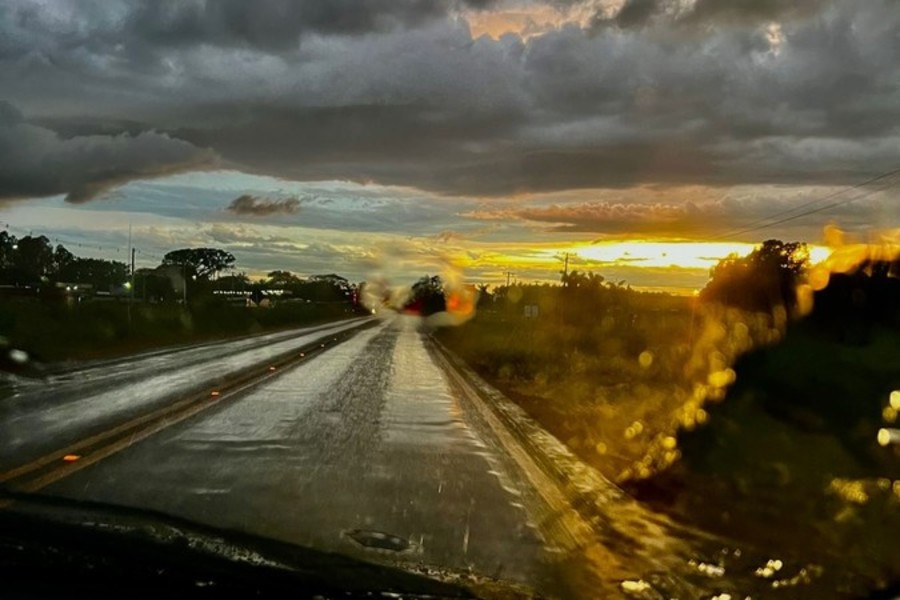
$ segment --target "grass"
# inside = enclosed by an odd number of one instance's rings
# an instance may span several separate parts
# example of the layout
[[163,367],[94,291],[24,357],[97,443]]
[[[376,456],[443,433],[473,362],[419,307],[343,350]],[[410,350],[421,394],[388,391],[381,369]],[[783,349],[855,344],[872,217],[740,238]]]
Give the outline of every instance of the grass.
[[674,298],[649,300],[636,296],[640,302],[632,304],[566,304],[564,310],[545,307],[539,318],[525,318],[516,310],[482,311],[462,327],[438,331],[438,338],[483,376],[505,392],[580,457],[617,481],[625,470],[649,451],[651,439],[671,434],[677,423],[676,410],[689,399],[692,387],[685,369],[691,355],[691,309],[688,299]]
[[349,304],[325,304],[285,303],[263,309],[239,307],[216,301],[198,302],[186,308],[173,304],[133,304],[129,320],[127,304],[108,302],[87,302],[70,306],[25,300],[13,300],[0,302],[0,335],[13,347],[25,350],[41,362],[108,358],[168,346],[240,336],[345,318],[353,314]]
[[900,523],[900,452],[878,447],[874,436],[889,415],[884,411],[891,390],[900,389],[900,332],[884,324],[874,324],[865,335],[835,335],[833,330],[857,326],[839,319],[825,327],[814,319],[788,324],[786,314],[763,315],[708,305],[672,304],[663,309],[638,297],[613,305],[596,302],[577,310],[543,310],[540,319],[525,319],[515,309],[483,311],[462,327],[440,331],[439,338],[586,462],[656,509],[755,549],[800,565],[824,565],[818,591],[844,586],[847,594],[862,594],[876,583],[900,579],[900,549],[895,540]]

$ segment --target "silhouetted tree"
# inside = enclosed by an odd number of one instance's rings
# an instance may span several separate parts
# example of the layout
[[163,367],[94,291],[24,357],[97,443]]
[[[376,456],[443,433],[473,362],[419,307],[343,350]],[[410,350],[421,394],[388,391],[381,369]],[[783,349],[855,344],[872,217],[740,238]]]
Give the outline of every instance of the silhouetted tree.
[[184,265],[188,276],[196,275],[196,277],[205,279],[211,277],[234,264],[235,258],[232,254],[223,250],[214,248],[186,248],[168,252],[163,259],[163,265]]
[[43,278],[54,275],[54,252],[49,240],[44,236],[27,236],[18,240],[16,249],[12,254],[12,268],[23,274],[30,282],[39,281]]
[[267,284],[274,288],[285,289],[302,282],[300,278],[288,271],[282,270],[275,270],[268,273]]
[[404,310],[418,313],[425,316],[444,311],[446,310],[446,303],[444,294],[443,283],[439,276],[424,276],[417,281],[412,287],[412,294],[410,298],[404,306]]
[[89,283],[96,289],[102,289],[107,290],[112,287],[120,286],[128,280],[128,270],[125,263],[91,258],[78,258],[72,257],[57,275],[59,281],[78,283]]
[[751,311],[770,312],[778,305],[792,310],[796,303],[795,289],[809,264],[809,254],[805,243],[797,242],[785,242],[778,240],[768,240],[745,257],[732,255],[720,261],[711,271],[711,279],[699,295],[703,300],[717,302]]

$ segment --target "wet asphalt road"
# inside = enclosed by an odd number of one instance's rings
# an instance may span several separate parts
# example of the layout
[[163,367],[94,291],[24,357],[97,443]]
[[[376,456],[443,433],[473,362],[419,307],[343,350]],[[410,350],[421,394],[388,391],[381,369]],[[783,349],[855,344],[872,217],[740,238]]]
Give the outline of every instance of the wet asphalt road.
[[0,471],[20,465],[41,455],[108,428],[135,415],[145,413],[210,384],[226,374],[304,346],[314,341],[361,325],[368,319],[352,319],[347,321],[230,341],[199,345],[170,351],[148,353],[129,359],[94,363],[82,369],[51,374],[44,380],[19,380],[13,394],[0,400]]
[[[539,587],[549,578],[548,555],[521,501],[515,474],[503,471],[498,452],[478,436],[439,367],[435,364],[414,321],[401,317],[358,333],[349,340],[263,384],[51,485],[46,493],[158,510],[197,521],[317,548],[342,552],[369,560],[439,566],[497,576]],[[380,531],[407,541],[410,547],[398,551],[371,548],[353,540],[352,530]]]

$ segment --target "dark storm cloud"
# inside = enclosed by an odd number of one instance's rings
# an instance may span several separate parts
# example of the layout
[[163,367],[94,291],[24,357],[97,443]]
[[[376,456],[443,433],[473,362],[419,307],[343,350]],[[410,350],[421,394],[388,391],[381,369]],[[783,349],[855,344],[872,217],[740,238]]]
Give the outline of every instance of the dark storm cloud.
[[[108,26],[95,28],[92,34],[115,39],[123,34],[129,38],[143,40],[150,43],[174,46],[204,44],[248,46],[269,50],[282,50],[296,46],[304,34],[355,35],[414,27],[445,16],[463,8],[485,9],[493,4],[491,0],[179,0],[105,0],[111,19],[98,18],[94,21],[107,21]],[[74,4],[82,11],[103,11],[95,0],[77,0]],[[21,10],[20,15],[40,18],[39,10]]]
[[244,194],[234,199],[227,208],[227,210],[237,215],[254,216],[269,216],[277,214],[294,214],[298,212],[301,203],[298,198],[276,199],[269,199],[261,198],[248,194]]
[[673,23],[684,25],[711,26],[720,25],[757,25],[779,20],[801,18],[814,13],[820,8],[827,4],[827,0],[699,0],[685,7],[683,2],[676,0],[626,0],[618,11],[611,15],[606,11],[599,11],[592,21],[595,26],[615,25],[622,28],[642,27],[655,17],[663,16]]
[[686,21],[700,23],[718,22],[735,23],[763,23],[775,20],[803,17],[812,14],[827,4],[826,0],[696,0],[692,10],[682,18]]
[[[231,165],[249,171],[302,180],[338,179],[414,186],[447,194],[484,196],[576,188],[625,187],[640,184],[851,183],[896,166],[900,118],[900,14],[895,0],[786,2],[699,0],[692,4],[662,0],[631,0],[604,17],[612,22],[592,30],[570,23],[524,41],[514,35],[473,39],[457,11],[492,7],[491,3],[377,1],[373,2],[125,2],[42,3],[12,0],[0,7],[0,89],[32,116],[29,126],[49,133],[62,146],[74,140],[129,140],[144,156],[179,147],[184,155],[171,168],[192,164],[196,148],[211,148]],[[56,190],[64,186],[31,179],[15,188],[18,195],[43,186]],[[142,176],[143,168],[118,168],[121,177]],[[71,169],[63,179],[79,179]]]
[[624,28],[635,26],[639,26],[645,23],[655,14],[661,9],[659,0],[626,0],[622,7],[616,15],[614,20],[617,25]]
[[111,188],[133,179],[155,177],[212,165],[215,157],[212,153],[165,134],[149,131],[138,134],[92,135],[63,138],[51,130],[29,123],[19,110],[7,102],[0,101],[0,200],[64,194],[69,202],[81,202],[92,199]]

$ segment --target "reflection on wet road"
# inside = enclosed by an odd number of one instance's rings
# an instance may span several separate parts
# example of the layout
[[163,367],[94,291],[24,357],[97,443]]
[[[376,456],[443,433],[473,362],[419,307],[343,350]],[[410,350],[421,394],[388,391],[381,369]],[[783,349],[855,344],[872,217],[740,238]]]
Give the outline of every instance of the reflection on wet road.
[[500,472],[496,452],[469,424],[442,371],[435,364],[413,322],[399,319],[356,334],[352,339],[235,399],[48,487],[45,492],[159,510],[199,521],[297,543],[356,555],[368,560],[397,561],[469,570],[544,588],[549,580],[547,552],[520,499],[522,482],[511,472]]
[[82,371],[55,375],[44,381],[38,381],[23,385],[14,396],[4,398],[0,406],[0,470],[20,464],[44,453],[101,430],[132,415],[169,403],[177,396],[186,394],[235,371],[302,347],[320,338],[339,333],[360,325],[364,320],[355,319],[334,324],[191,348],[164,353],[154,353],[132,359],[100,364]]

